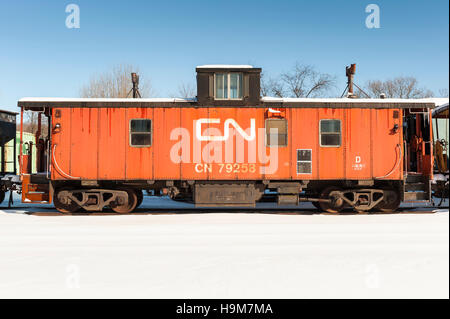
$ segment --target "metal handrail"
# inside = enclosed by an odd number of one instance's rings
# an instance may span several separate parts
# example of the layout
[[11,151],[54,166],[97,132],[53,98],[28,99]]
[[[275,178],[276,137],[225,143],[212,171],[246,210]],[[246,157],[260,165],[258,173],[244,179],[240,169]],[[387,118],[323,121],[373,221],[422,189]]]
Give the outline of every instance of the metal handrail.
[[406,140],[404,140],[404,175],[408,176],[408,144]]
[[383,176],[377,177],[373,177],[376,179],[380,179],[385,178],[391,175],[398,167],[401,161],[402,155],[403,157],[402,153],[401,144],[397,144],[397,148],[399,149],[399,153],[398,160],[391,171],[385,175]]

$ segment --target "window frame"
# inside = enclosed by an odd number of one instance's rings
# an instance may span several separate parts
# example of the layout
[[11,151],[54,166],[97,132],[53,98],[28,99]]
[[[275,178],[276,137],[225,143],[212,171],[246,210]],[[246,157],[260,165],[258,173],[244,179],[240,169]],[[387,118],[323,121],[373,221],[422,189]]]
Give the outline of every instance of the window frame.
[[[268,147],[287,147],[289,144],[289,121],[285,118],[266,118],[265,121],[265,128],[264,126],[265,132],[264,130],[265,138],[265,146]],[[281,121],[279,120],[285,121],[286,125],[286,144],[284,145],[278,145],[280,144],[274,145],[270,145],[268,144],[269,138],[268,140],[267,123],[269,121],[274,121],[272,120]]]
[[[239,101],[244,99],[244,76],[243,72],[215,72],[214,75],[214,100],[220,100],[224,101],[231,100],[235,100]],[[218,74],[225,74],[226,76],[227,90],[227,98],[218,98],[216,95],[216,75]],[[230,98],[231,86],[230,75],[232,74],[240,74],[241,76],[241,83],[238,83],[238,91],[240,88],[239,94],[240,92],[241,97],[235,98]]]
[[[338,148],[342,146],[342,120],[340,119],[320,119],[319,122],[319,143],[320,147],[325,147]],[[321,125],[323,121],[339,121],[339,129],[340,127],[339,133],[335,132],[329,133],[331,132],[322,133],[321,130]],[[329,135],[334,135],[339,134],[339,145],[322,145],[322,138],[321,140],[322,134]]]
[[[312,153],[312,149],[296,149],[296,154],[297,162],[296,160],[297,166],[297,175],[310,175],[312,174],[313,166]],[[311,169],[309,173],[307,173],[299,172],[298,165],[298,163],[310,163],[311,165]],[[312,158],[308,161],[301,160],[303,161],[298,160],[298,151],[310,151],[310,158]]]
[[[152,119],[144,118],[133,118],[129,120],[129,145],[130,147],[139,148],[143,148],[150,147],[152,146],[153,136],[153,121]],[[132,132],[131,124],[133,120],[149,120],[150,122],[150,132]],[[150,136],[150,144],[148,145],[133,145],[132,142],[132,135],[134,134],[149,134]]]

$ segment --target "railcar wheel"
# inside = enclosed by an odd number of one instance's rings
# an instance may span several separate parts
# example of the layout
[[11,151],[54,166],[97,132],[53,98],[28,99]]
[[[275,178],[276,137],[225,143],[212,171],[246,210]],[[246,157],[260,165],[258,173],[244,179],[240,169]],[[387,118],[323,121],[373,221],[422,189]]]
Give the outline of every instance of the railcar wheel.
[[137,197],[137,201],[136,208],[140,206],[142,204],[144,197],[142,190],[135,190]]
[[124,191],[128,193],[128,198],[126,199],[125,200],[122,196],[114,205],[110,205],[111,209],[115,212],[117,213],[124,214],[132,212],[136,207],[138,203],[138,196],[136,192],[132,189],[124,189]]
[[320,209],[323,211],[331,213],[338,213],[343,209],[345,205],[345,201],[339,196],[341,189],[337,187],[332,186],[327,188],[323,190],[320,196],[321,199],[329,199],[332,201],[330,202],[319,202]]
[[78,211],[81,209],[79,205],[68,197],[68,189],[60,189],[54,192],[53,201],[55,207],[59,212],[64,213],[73,213]]
[[400,205],[401,201],[399,192],[395,190],[391,189],[387,189],[389,190],[384,190],[384,197],[382,201],[374,208],[377,210],[379,210],[383,212],[392,212],[397,210]]
[[314,207],[320,211],[321,211],[322,208],[321,207],[319,202],[311,202],[311,203]]

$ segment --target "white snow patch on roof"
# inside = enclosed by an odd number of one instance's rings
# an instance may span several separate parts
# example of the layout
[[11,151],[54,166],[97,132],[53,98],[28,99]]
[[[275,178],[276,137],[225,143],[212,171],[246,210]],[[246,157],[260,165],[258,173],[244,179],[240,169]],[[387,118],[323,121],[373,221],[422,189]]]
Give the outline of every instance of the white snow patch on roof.
[[423,99],[411,99],[389,98],[382,99],[356,98],[294,98],[290,98],[268,97],[262,97],[262,102],[287,103],[343,103],[405,103],[434,103],[436,106],[444,100],[448,103],[448,99],[439,99],[435,98]]
[[138,103],[147,102],[165,103],[182,102],[193,102],[197,100],[195,98],[191,99],[179,98],[72,98],[50,97],[24,97],[19,100],[19,102],[134,102]]
[[432,116],[438,115],[442,112],[446,110],[448,110],[449,106],[449,103],[447,99],[447,103],[442,104],[438,106],[434,109],[432,114],[434,115]]
[[217,64],[213,65],[202,65],[195,67],[198,68],[221,68],[226,69],[239,68],[243,69],[244,68],[253,68],[253,66],[251,65],[232,65],[220,64]]
[[[416,99],[363,99],[341,98],[289,98],[267,97],[263,97],[261,102],[286,103],[346,103],[381,103],[379,104],[388,103],[433,103],[437,106],[445,105],[449,103],[449,98],[438,98]],[[19,100],[19,102],[83,102],[90,103],[94,102],[139,103],[145,102],[162,103],[196,102],[196,98],[187,99],[185,98],[75,98],[53,97],[24,97]]]
[[444,105],[448,105],[449,103],[449,98],[422,98],[424,99],[419,99],[417,100],[423,101],[429,103],[434,103],[436,107],[442,106]]

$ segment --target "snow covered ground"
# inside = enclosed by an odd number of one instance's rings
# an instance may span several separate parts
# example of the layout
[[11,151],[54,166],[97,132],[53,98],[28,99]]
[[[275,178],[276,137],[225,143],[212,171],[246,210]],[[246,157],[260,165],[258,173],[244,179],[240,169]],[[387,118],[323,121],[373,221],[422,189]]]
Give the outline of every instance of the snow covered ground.
[[417,298],[449,298],[449,209],[442,209],[433,214],[349,215],[342,216],[319,215],[211,213],[199,214],[188,204],[175,203],[165,198],[146,197],[143,206],[148,208],[169,207],[187,207],[190,213],[117,216],[32,216],[24,213],[43,209],[17,202],[14,209],[4,209],[7,200],[0,206],[0,298],[48,298],[132,297],[139,298],[389,298],[394,297]]

